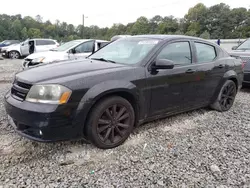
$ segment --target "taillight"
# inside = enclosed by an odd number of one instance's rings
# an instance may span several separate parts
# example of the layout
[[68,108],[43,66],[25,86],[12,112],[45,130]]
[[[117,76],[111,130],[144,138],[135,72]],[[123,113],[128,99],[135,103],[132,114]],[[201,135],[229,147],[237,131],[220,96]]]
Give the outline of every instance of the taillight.
[[244,60],[242,60],[242,69],[244,69],[245,65],[247,62]]

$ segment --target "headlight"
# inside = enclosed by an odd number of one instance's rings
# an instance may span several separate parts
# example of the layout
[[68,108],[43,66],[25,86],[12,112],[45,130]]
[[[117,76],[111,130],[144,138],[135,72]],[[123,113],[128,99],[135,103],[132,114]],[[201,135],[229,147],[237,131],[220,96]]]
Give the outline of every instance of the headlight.
[[45,59],[45,57],[38,57],[40,58],[36,58],[31,61],[34,63],[39,63],[44,61]]
[[69,99],[72,92],[71,90],[63,86],[59,85],[36,85],[32,86],[26,97],[26,101],[40,103],[58,104],[62,104],[67,103],[68,99]]

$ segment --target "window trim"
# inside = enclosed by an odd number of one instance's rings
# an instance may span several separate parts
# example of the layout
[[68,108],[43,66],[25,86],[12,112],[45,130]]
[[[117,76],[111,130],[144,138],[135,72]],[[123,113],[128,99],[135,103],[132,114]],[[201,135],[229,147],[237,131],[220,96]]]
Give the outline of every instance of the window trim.
[[[218,53],[217,49],[214,45],[201,41],[193,41],[193,43],[195,50],[195,57],[196,55],[195,59],[195,63],[198,64],[202,64],[211,63],[215,61],[218,57]],[[210,46],[214,48],[215,56],[215,57],[212,61],[202,62],[198,62],[198,55],[196,45],[195,44],[197,43],[202,44]]]

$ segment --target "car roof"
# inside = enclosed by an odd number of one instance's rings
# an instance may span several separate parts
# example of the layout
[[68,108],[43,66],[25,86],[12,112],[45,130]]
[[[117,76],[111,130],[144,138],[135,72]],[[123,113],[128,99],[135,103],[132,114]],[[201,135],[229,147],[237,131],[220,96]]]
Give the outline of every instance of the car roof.
[[96,40],[98,42],[108,42],[110,41],[96,39],[76,39],[78,40],[74,40],[72,41],[85,42],[93,40]]
[[[155,34],[152,34],[148,35],[138,35],[130,36],[134,38],[134,37],[143,38],[159,39],[160,40],[175,39],[181,38],[181,39],[185,38],[186,39],[194,39],[203,40],[203,39],[195,37],[188,36],[182,35],[161,35]],[[128,38],[130,38],[129,36]]]
[[46,40],[57,41],[55,39],[43,38],[32,38],[27,40]]

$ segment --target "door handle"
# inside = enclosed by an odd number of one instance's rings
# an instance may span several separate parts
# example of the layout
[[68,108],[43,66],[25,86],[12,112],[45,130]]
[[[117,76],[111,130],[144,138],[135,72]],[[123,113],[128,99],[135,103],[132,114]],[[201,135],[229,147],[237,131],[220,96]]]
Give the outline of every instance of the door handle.
[[220,68],[224,68],[226,66],[222,64],[221,64],[217,67]]
[[190,74],[195,72],[196,72],[196,71],[192,69],[189,69],[185,72]]

